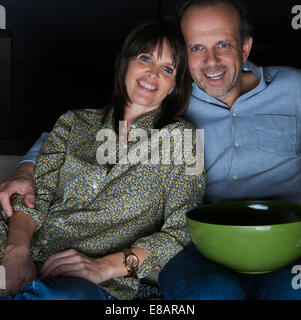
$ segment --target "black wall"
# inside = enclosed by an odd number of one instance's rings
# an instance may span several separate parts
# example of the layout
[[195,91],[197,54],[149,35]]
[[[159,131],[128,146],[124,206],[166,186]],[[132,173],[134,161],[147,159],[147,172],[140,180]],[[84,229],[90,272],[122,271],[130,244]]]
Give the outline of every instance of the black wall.
[[[26,150],[42,132],[50,130],[59,116],[69,108],[98,108],[108,103],[112,88],[114,65],[114,61],[123,41],[130,30],[139,23],[174,13],[178,0],[154,0],[150,1],[124,0],[0,0],[0,4],[5,6],[7,11],[7,27],[12,35],[12,59],[11,140],[22,142]],[[301,0],[291,1],[283,0],[275,2],[252,0],[249,4],[255,22],[254,47],[250,59],[256,63],[264,65],[288,65],[301,68],[300,50],[301,30],[293,30],[291,23],[294,14],[290,13],[294,5],[301,4]]]

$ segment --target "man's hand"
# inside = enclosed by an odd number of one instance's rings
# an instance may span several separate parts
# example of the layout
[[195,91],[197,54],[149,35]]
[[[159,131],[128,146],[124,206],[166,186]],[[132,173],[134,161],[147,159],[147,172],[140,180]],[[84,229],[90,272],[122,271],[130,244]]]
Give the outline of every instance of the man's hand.
[[6,277],[6,290],[0,290],[0,297],[11,295],[15,295],[18,291],[22,291],[27,282],[34,280],[37,276],[36,268],[31,259],[30,252],[27,248],[9,246],[5,248],[2,265],[5,267]]
[[35,187],[33,181],[33,179],[35,164],[31,162],[25,162],[18,167],[13,174],[0,184],[0,203],[3,209],[9,217],[13,215],[13,210],[10,202],[10,198],[13,194],[17,193],[23,195],[24,195],[24,201],[26,206],[33,208],[35,200]]

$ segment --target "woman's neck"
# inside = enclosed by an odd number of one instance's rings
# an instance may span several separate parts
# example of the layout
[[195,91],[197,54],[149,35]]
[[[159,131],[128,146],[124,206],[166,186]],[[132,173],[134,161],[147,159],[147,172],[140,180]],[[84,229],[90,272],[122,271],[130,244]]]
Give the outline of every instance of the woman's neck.
[[148,107],[133,105],[127,105],[124,110],[124,112],[123,121],[127,121],[127,123],[128,129],[133,122],[134,122],[139,118],[157,109],[159,107],[157,106]]
[[158,108],[157,106],[153,107],[147,107],[132,105],[126,105],[124,109],[123,121],[127,121],[126,122],[127,125],[123,127],[122,131],[120,133],[120,137],[122,140],[126,140],[128,135],[129,129],[132,123],[136,121],[139,118],[157,109]]

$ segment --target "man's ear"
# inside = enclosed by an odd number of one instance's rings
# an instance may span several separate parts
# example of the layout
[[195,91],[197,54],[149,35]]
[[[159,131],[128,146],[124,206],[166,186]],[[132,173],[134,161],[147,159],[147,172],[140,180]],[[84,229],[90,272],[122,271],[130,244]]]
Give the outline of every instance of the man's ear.
[[248,37],[244,42],[242,48],[242,54],[243,62],[246,62],[249,56],[252,46],[253,42],[253,38],[252,37]]

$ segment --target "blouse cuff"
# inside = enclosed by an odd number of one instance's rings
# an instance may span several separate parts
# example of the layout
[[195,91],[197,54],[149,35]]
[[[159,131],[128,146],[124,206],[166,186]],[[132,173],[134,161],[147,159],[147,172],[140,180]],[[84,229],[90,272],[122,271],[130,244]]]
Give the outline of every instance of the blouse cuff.
[[41,211],[38,211],[35,209],[30,208],[25,205],[24,200],[24,196],[20,195],[16,195],[13,199],[12,202],[12,206],[14,211],[20,211],[26,214],[32,218],[35,222],[37,225],[36,231],[37,230],[42,226],[44,215]]
[[[151,252],[148,256],[143,262],[139,268],[137,272],[137,277],[140,279],[146,277],[149,273],[162,270],[166,263],[173,257],[178,253],[189,243],[190,239],[187,237],[187,243],[181,244],[175,240],[174,241],[170,240],[162,241],[162,239],[158,240],[159,239],[155,239],[143,238],[145,239],[140,239],[134,243],[131,247],[134,248],[140,248],[149,250]],[[169,247],[168,253],[162,248],[167,248],[165,247]]]

